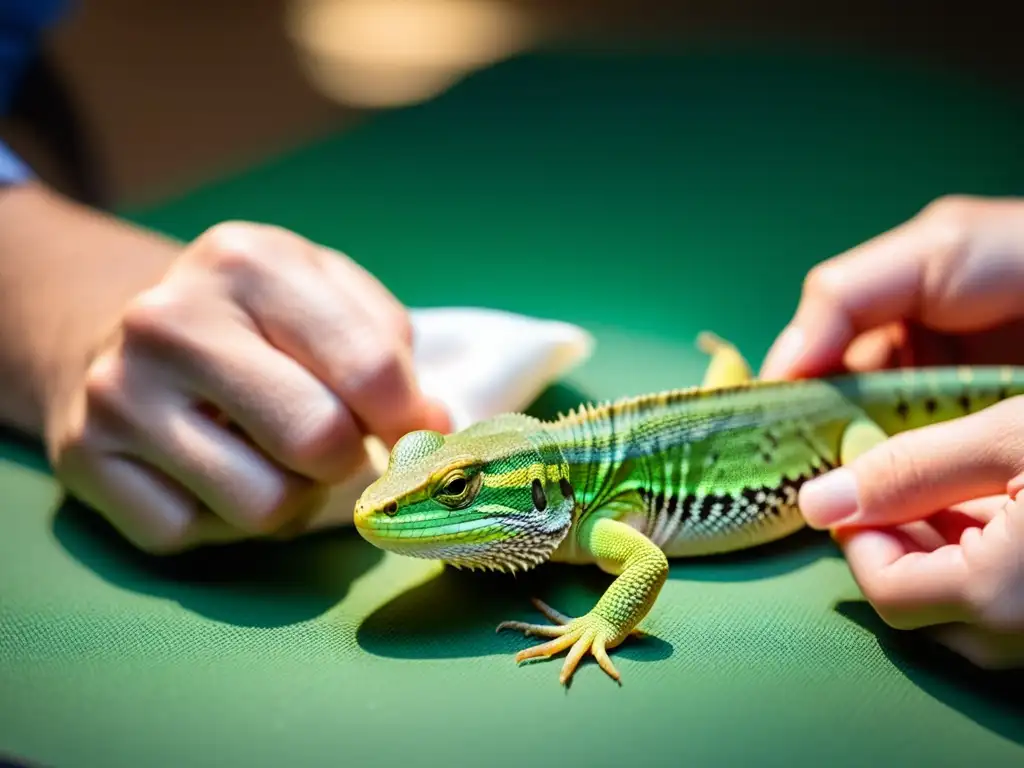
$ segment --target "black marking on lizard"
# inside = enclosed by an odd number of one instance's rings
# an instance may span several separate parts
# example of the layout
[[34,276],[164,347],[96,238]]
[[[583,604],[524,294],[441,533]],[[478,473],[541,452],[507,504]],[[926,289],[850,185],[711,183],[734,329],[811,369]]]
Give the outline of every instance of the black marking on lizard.
[[539,479],[534,478],[531,485],[532,499],[535,507],[537,511],[542,512],[547,508],[547,499],[542,485]]
[[[683,506],[680,529],[709,521],[717,508],[719,516],[725,519],[727,525],[738,522],[740,526],[754,522],[768,516],[777,518],[796,505],[796,499],[800,489],[807,481],[836,467],[830,462],[823,459],[820,465],[813,467],[796,478],[787,478],[777,486],[745,487],[734,493],[710,493],[702,495],[690,491],[681,497],[676,493],[668,497],[667,510],[676,510],[679,503]],[[648,489],[640,488],[638,492],[648,511],[648,520],[656,519],[658,511],[665,506],[666,496],[664,492],[655,493]]]
[[904,422],[908,419],[910,412],[910,405],[904,398],[900,397],[896,406],[896,412]]

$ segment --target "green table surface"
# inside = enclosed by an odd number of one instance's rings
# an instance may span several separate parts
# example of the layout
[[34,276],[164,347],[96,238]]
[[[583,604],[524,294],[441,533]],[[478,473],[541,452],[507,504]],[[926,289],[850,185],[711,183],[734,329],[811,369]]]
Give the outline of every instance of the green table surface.
[[[511,656],[530,640],[493,632],[498,620],[535,616],[526,598],[535,593],[572,614],[588,610],[609,577],[585,568],[548,567],[524,579],[442,572],[432,563],[382,555],[346,529],[287,544],[248,544],[155,563],[133,553],[83,509],[64,503],[37,453],[10,442],[0,453],[0,753],[47,765],[554,765],[966,765],[1024,765],[1024,686],[1020,675],[983,675],[914,637],[888,632],[862,600],[843,560],[828,540],[812,534],[748,555],[676,565],[647,626],[654,637],[619,650],[621,689],[588,662],[567,691],[557,683],[558,662],[516,667]],[[794,306],[807,267],[905,219],[943,192],[1006,194],[1024,190],[1024,108],[1006,95],[962,78],[902,63],[789,51],[696,52],[687,56],[536,55],[483,71],[433,103],[379,116],[364,125],[132,217],[184,239],[227,217],[271,221],[351,253],[412,306],[483,305],[577,322],[598,339],[594,358],[539,400],[538,413],[589,397],[602,398],[697,382],[704,363],[692,340],[706,326],[730,338],[758,362]]]

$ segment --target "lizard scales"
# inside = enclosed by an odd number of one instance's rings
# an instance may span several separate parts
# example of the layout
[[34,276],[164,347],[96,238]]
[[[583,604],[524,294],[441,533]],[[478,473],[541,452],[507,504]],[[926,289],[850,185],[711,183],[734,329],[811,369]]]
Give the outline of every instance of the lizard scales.
[[802,483],[839,465],[891,434],[977,412],[1001,400],[1024,394],[1024,369],[1005,367],[908,369],[785,382],[755,381],[746,362],[729,343],[705,335],[701,345],[713,355],[702,386],[626,398],[599,405],[587,405],[547,422],[520,414],[498,415],[449,437],[427,432],[409,433],[393,447],[387,471],[365,491],[356,506],[356,528],[373,545],[403,554],[444,560],[456,566],[512,571],[531,568],[545,561],[595,564],[617,577],[592,612],[574,620],[535,600],[552,625],[506,622],[500,626],[554,639],[519,653],[519,660],[570,650],[562,674],[563,683],[572,676],[581,655],[589,650],[609,675],[619,677],[606,652],[629,636],[652,606],[667,574],[667,558],[702,556],[750,548],[783,538],[805,526],[796,502]]
[[[888,435],[969,414],[1024,391],[1024,370],[1001,368],[912,369],[791,382],[752,382],[714,389],[692,388],[628,398],[597,406],[586,405],[542,427],[554,438],[569,466],[581,518],[614,496],[634,490],[640,501],[621,518],[643,532],[671,558],[723,553],[768,543],[804,527],[795,501],[802,483],[839,465],[844,428],[864,413]],[[549,558],[555,561],[589,561],[570,540]]]

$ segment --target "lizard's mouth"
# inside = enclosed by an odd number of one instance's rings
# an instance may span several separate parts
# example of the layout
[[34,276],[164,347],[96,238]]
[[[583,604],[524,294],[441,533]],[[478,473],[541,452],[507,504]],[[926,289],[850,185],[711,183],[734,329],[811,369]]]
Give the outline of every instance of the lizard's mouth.
[[541,518],[519,514],[497,517],[481,517],[479,512],[466,511],[461,515],[448,510],[390,515],[384,510],[365,509],[357,505],[354,518],[357,531],[367,542],[380,549],[404,556],[444,561],[456,567],[513,572],[527,570],[545,561],[563,540],[571,525],[571,517],[567,514],[546,515]]
[[360,497],[355,506],[353,519],[355,527],[362,533],[365,531],[371,531],[377,527],[375,521],[378,516],[381,515],[383,510],[379,510],[367,504]]

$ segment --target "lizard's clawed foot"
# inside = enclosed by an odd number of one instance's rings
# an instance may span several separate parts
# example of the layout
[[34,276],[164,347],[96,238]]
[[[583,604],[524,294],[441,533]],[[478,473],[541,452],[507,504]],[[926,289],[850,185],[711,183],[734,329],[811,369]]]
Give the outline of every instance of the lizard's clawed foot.
[[[584,655],[589,651],[606,674],[621,684],[621,677],[608,655],[607,650],[615,646],[617,633],[607,620],[591,613],[579,618],[573,619],[561,613],[539,600],[533,599],[533,605],[555,624],[551,625],[533,624],[515,621],[501,622],[496,631],[510,630],[522,632],[526,636],[536,636],[554,638],[549,641],[521,651],[514,657],[517,663],[536,658],[548,658],[564,650],[570,649],[560,673],[560,681],[564,686],[571,679]],[[628,634],[643,635],[639,630],[634,630]]]

